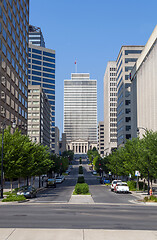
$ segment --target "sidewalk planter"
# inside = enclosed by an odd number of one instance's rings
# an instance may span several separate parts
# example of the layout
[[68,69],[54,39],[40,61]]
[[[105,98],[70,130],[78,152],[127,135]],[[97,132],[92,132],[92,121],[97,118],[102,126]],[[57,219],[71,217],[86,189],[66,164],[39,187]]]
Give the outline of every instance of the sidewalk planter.
[[22,201],[26,201],[26,198],[25,197],[21,195],[22,196],[18,196],[15,194],[9,194],[11,195],[6,195],[8,196],[1,201],[4,202],[11,202],[18,201],[16,202]]
[[75,185],[75,190],[73,191],[77,194],[88,194],[89,192],[89,188],[88,184],[84,183],[78,183]]
[[83,174],[83,167],[81,166],[79,166],[79,174]]
[[78,183],[85,183],[84,176],[79,176],[77,182]]

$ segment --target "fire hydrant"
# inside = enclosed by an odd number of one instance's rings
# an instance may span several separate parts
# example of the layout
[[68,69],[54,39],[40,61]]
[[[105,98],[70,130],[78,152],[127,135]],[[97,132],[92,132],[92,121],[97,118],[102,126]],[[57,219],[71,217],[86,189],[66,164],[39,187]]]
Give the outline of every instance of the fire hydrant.
[[152,194],[152,187],[150,190],[150,197]]

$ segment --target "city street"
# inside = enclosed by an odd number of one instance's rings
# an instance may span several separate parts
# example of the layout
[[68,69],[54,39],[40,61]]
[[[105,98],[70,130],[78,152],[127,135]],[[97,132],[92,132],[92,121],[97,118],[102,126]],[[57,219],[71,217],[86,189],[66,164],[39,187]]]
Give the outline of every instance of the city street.
[[88,166],[85,161],[83,163],[85,180],[89,185],[94,203],[92,204],[70,204],[69,201],[73,190],[77,180],[79,162],[76,161],[70,174],[71,175],[66,176],[66,180],[61,184],[57,184],[57,188],[44,189],[38,193],[37,198],[31,200],[25,203],[6,203],[0,205],[0,211],[1,215],[0,222],[0,228],[17,229],[23,228],[28,229],[77,229],[85,229],[128,230],[147,230],[156,231],[156,226],[157,206],[150,205],[152,206],[135,204],[135,202],[129,202],[137,199],[131,194],[116,194],[110,191],[109,187],[100,184],[96,176],[93,176],[90,171]]
[[[83,160],[84,175],[86,183],[89,185],[89,188],[93,199],[95,203],[109,203],[127,204],[132,202],[129,202],[137,199],[131,194],[114,194],[116,193],[110,191],[110,187],[99,183],[97,176],[93,176],[90,170],[89,171],[89,166],[85,160]],[[76,183],[77,182],[78,172],[79,161],[77,160],[73,166],[73,168],[70,174],[71,175],[65,176],[66,180],[62,183],[61,184],[57,184],[57,188],[52,188],[44,189],[37,194],[37,198],[35,199],[31,199],[30,202],[37,203],[42,203],[46,202],[55,203],[64,203],[69,202],[70,199]]]

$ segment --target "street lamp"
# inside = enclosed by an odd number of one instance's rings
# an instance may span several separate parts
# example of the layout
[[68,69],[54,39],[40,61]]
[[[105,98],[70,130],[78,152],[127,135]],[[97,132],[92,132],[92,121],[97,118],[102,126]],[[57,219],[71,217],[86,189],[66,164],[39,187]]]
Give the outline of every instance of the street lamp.
[[[149,174],[149,154],[148,156],[148,195],[150,195],[150,191],[149,193],[150,187]],[[138,127],[137,129],[137,133],[139,136],[139,129],[143,129],[145,132],[149,132],[148,131],[146,128],[142,127]]]

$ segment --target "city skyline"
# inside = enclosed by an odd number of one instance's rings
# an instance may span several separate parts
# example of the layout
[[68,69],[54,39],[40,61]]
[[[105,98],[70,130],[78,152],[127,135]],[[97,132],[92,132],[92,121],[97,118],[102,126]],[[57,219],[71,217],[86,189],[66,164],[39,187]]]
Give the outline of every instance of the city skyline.
[[[154,8],[149,11],[150,6],[144,6],[144,1],[134,2],[128,7],[123,1],[111,3],[102,1],[99,1],[99,4],[94,1],[79,2],[79,3],[70,1],[66,2],[62,1],[58,2],[47,1],[47,3],[44,7],[41,0],[31,2],[30,7],[30,24],[41,27],[47,47],[56,50],[56,124],[62,132],[63,128],[63,80],[70,77],[69,73],[75,71],[75,58],[77,63],[78,72],[90,72],[91,78],[96,78],[98,82],[98,121],[103,121],[103,78],[108,60],[109,61],[115,61],[122,45],[145,45],[156,24],[155,11],[156,2],[152,1]],[[129,19],[129,16],[134,16],[135,17],[131,17],[131,21],[124,21],[124,19]],[[41,7],[42,9],[42,15],[39,14]],[[110,21],[110,16],[112,16],[112,21]],[[82,33],[82,39],[80,37]]]

